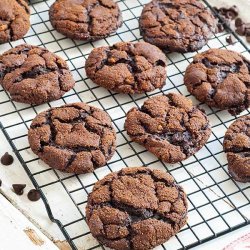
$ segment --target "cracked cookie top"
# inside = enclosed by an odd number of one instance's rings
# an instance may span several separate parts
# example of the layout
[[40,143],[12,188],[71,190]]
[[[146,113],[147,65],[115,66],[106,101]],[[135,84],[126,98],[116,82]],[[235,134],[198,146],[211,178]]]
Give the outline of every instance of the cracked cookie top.
[[14,101],[32,104],[40,104],[58,99],[64,95],[68,91],[74,87],[75,82],[71,73],[66,63],[63,59],[46,49],[40,47],[24,44],[9,50],[0,56],[0,83],[4,89],[8,91],[11,97]]
[[139,22],[141,34],[143,36],[144,40],[168,51],[185,52],[189,52],[201,49],[216,30],[216,20],[209,10],[207,10],[203,4],[196,0],[154,0],[144,6]]
[[117,4],[112,0],[57,0],[51,7],[49,13],[51,22],[53,27],[59,32],[72,39],[85,40],[92,41],[97,40],[103,38],[116,31],[122,24],[122,18],[120,10]]
[[227,154],[229,172],[235,180],[242,182],[250,182],[250,115],[244,116],[238,119],[230,125],[225,135],[223,144],[224,150]]
[[37,117],[33,120],[29,130],[28,137],[31,149],[46,163],[51,167],[65,172],[76,173],[83,173],[92,172],[97,168],[105,165],[108,160],[113,156],[116,146],[116,133],[114,129],[110,118],[107,113],[99,109],[83,103],[73,103],[56,108],[52,108],[37,115]]
[[30,27],[30,20],[29,22],[30,15],[30,10],[26,1],[24,0],[1,0],[0,3],[0,43],[5,43],[9,41],[14,41],[22,38],[28,31]]
[[233,51],[221,49],[211,49],[195,56],[192,63],[188,67],[185,74],[184,82],[190,93],[194,95],[199,101],[204,102],[209,105],[223,110],[226,109],[233,115],[238,114],[248,108],[250,104],[250,62],[240,54]]
[[137,168],[124,168],[118,172],[112,173],[96,183],[91,194],[89,195],[86,210],[86,214],[87,222],[93,235],[100,243],[113,249],[122,250],[146,250],[151,249],[163,243],[178,232],[186,224],[187,216],[187,202],[186,195],[181,187],[176,184],[172,176],[160,170],[152,170],[148,168],[141,167]]
[[202,111],[193,105],[191,100],[179,94],[171,93],[161,96],[156,96],[146,100],[141,108],[133,108],[127,113],[127,117],[125,123],[125,129],[132,140],[142,145],[149,151],[165,162],[172,163],[176,163],[186,159],[197,152],[207,141],[211,133],[211,131],[207,117]]
[[155,46],[144,42],[130,43],[132,42],[121,42],[109,47],[102,47],[96,48],[92,51],[87,60],[85,69],[88,76],[94,82],[99,85],[113,91],[121,93],[130,93],[128,94],[142,93],[155,90],[157,88],[161,88],[165,85],[166,75],[166,69],[167,62],[165,54]]

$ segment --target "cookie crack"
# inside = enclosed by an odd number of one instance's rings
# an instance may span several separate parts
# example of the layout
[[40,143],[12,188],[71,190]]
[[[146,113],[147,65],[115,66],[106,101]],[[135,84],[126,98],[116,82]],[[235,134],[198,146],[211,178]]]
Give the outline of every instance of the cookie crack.
[[16,0],[17,4],[18,4],[25,10],[27,14],[31,14],[30,13],[28,5],[25,4],[21,1],[23,0]]

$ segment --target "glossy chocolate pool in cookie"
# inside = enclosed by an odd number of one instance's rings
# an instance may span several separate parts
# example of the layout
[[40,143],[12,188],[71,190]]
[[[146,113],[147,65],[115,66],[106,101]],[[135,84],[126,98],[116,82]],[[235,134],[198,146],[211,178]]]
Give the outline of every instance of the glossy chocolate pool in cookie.
[[90,54],[86,62],[85,70],[86,69],[87,76],[97,84],[110,90],[121,93],[137,94],[152,91],[158,88],[162,88],[165,84],[166,76],[166,70],[167,62],[165,54],[157,47],[148,43],[142,42],[133,43],[129,42],[121,42],[108,47],[108,46],[96,48]]
[[144,6],[139,22],[141,34],[145,41],[153,44],[168,51],[185,52],[191,52],[202,48],[206,44],[208,40],[216,31],[217,22],[212,14],[200,1],[194,0],[154,0]]
[[227,155],[228,165],[229,172],[234,179],[241,182],[250,182],[250,115],[244,116],[238,119],[230,125],[225,135],[224,140],[223,146],[225,151]]
[[175,163],[184,160],[197,152],[207,141],[211,133],[211,131],[207,117],[203,112],[193,105],[191,100],[179,94],[171,93],[166,95],[153,97],[146,100],[141,108],[132,108],[127,114],[125,124],[125,129],[132,140],[142,145],[148,150],[154,154],[160,159],[169,163]]
[[55,108],[52,108],[37,115],[37,117],[33,120],[28,133],[28,137],[31,149],[46,163],[51,167],[65,172],[76,173],[83,173],[92,172],[97,168],[105,165],[108,160],[113,156],[116,146],[116,134],[110,118],[106,112],[97,108],[88,105],[83,103],[74,103]]
[[199,101],[204,102],[213,107],[221,109],[227,109],[233,115],[238,114],[248,108],[250,104],[250,62],[240,54],[233,51],[222,49],[211,49],[195,56],[192,63],[188,67],[185,73],[184,82],[190,93],[194,95]]
[[91,194],[89,194],[86,210],[86,218],[92,235],[102,244],[112,249],[121,250],[149,250],[163,243],[178,232],[186,224],[187,216],[187,200],[186,195],[181,186],[177,185],[172,176],[165,172],[142,167],[140,168],[124,168],[118,172],[112,173],[96,183]]

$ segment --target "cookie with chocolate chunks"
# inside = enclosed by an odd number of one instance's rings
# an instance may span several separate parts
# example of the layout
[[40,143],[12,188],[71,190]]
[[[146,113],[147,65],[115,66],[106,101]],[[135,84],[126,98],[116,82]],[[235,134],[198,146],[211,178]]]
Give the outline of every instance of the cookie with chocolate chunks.
[[86,210],[86,217],[88,225],[93,236],[102,244],[112,249],[121,250],[149,250],[163,243],[179,232],[182,227],[186,224],[187,218],[187,200],[186,195],[181,186],[177,185],[172,176],[165,172],[158,170],[152,170],[148,168],[138,167],[140,168],[125,168],[117,172],[108,175],[96,183],[91,194],[89,194]]
[[242,182],[250,182],[250,115],[244,116],[238,119],[230,125],[225,135],[224,140],[223,147],[224,145],[224,151],[227,153],[228,167],[229,172],[233,178],[237,181]]
[[217,21],[210,11],[199,1],[195,0],[154,0],[144,6],[139,22],[140,30],[145,41],[155,45],[165,50],[177,52],[192,52],[201,49],[207,42],[210,37],[216,32],[217,26]]
[[75,82],[66,62],[58,56],[44,48],[25,44],[23,44],[9,50],[0,56],[0,83],[6,91],[8,91],[13,101],[31,104],[40,104],[61,98],[63,95],[74,87]]
[[111,120],[107,113],[99,109],[83,103],[74,103],[55,108],[52,108],[37,115],[37,117],[33,120],[28,133],[28,137],[31,149],[46,163],[51,167],[65,172],[76,173],[84,173],[93,172],[95,169],[105,165],[108,160],[113,156],[116,146],[116,133],[112,125]]
[[222,49],[210,49],[195,56],[192,63],[188,67],[185,73],[184,82],[189,92],[195,96],[200,101],[209,105],[223,110],[227,109],[232,115],[237,115],[249,107],[250,103],[250,62],[240,54],[233,51]]
[[129,42],[121,42],[109,47],[100,47],[93,50],[90,54],[86,62],[86,66],[85,67],[87,75],[92,81],[101,86],[113,91],[121,93],[137,94],[152,91],[158,88],[162,88],[165,84],[166,78],[166,68],[167,62],[165,54],[155,46],[148,43],[142,42],[133,43]]
[[191,100],[179,94],[171,93],[161,96],[156,96],[146,100],[141,108],[132,108],[127,114],[125,124],[125,129],[132,140],[144,146],[149,151],[165,162],[172,163],[176,163],[184,160],[196,153],[200,149],[202,148],[207,141],[211,133],[211,131],[207,117],[202,111],[193,105]]

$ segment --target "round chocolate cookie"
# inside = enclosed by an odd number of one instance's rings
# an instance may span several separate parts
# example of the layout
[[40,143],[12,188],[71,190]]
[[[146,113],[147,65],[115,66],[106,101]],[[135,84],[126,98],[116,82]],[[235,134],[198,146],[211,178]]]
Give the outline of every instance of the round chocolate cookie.
[[127,113],[127,117],[125,123],[125,129],[132,140],[142,145],[149,151],[165,162],[172,163],[176,163],[184,160],[196,153],[200,149],[202,148],[207,141],[211,133],[211,131],[207,117],[202,111],[193,105],[191,100],[179,94],[171,93],[166,95],[153,97],[145,101],[141,108],[133,108]]
[[100,39],[106,37],[110,34],[116,31],[122,24],[122,19],[121,12],[117,4],[112,0],[57,0],[51,7],[49,13],[51,23],[54,28],[59,32],[72,39],[85,40],[92,41]]
[[138,168],[125,168],[118,172],[109,174],[103,179],[96,183],[91,194],[89,195],[86,210],[86,216],[88,225],[93,236],[102,244],[113,249],[120,250],[149,250],[165,242],[171,237],[179,232],[182,227],[186,224],[187,218],[187,199],[182,187],[176,184],[172,176],[160,170],[152,170],[148,168],[140,167]]
[[130,43],[132,42],[121,42],[109,47],[100,47],[93,50],[87,59],[85,68],[86,70],[87,76],[97,84],[110,90],[121,93],[130,93],[128,94],[142,93],[155,90],[157,88],[161,88],[164,86],[166,78],[166,69],[167,62],[165,54],[155,46],[144,42]]
[[8,91],[13,101],[21,102],[31,104],[40,104],[58,99],[64,95],[68,91],[74,87],[75,82],[71,73],[66,63],[63,59],[46,49],[40,47],[24,44],[9,50],[0,56],[0,83],[6,91]]
[[28,137],[31,149],[46,163],[51,167],[65,172],[76,173],[83,173],[92,172],[97,168],[105,165],[108,160],[113,156],[116,146],[116,133],[114,129],[110,118],[107,113],[97,108],[89,106],[83,103],[73,103],[56,108],[53,108],[41,113],[33,120],[28,133]]
[[30,27],[30,20],[29,22],[30,14],[30,10],[28,5],[26,1],[24,0],[0,0],[0,43],[5,43],[9,41],[14,41],[22,38],[28,31]]
[[228,167],[229,172],[233,178],[237,181],[244,182],[250,182],[250,115],[244,116],[238,119],[230,125],[225,135],[224,140],[223,147],[224,145],[224,151],[227,153]]
[[195,56],[192,63],[188,67],[185,74],[184,82],[190,93],[194,95],[199,101],[204,102],[209,105],[223,110],[226,109],[233,115],[238,114],[249,107],[250,103],[250,62],[240,54],[233,51],[221,49],[211,49]]
[[217,23],[211,12],[205,8],[203,4],[196,0],[154,0],[144,6],[139,22],[141,34],[143,36],[144,40],[168,51],[185,52],[191,52],[202,48],[207,42],[210,37],[216,32]]

